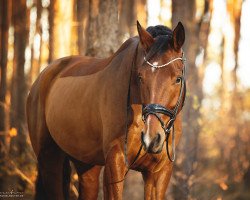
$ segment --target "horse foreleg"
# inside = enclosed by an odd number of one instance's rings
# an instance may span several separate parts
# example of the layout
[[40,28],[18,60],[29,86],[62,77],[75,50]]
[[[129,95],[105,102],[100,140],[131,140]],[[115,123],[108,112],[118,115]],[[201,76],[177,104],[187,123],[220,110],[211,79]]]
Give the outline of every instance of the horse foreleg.
[[106,161],[104,172],[104,180],[103,184],[104,192],[104,199],[107,200],[118,200],[122,199],[123,188],[124,178],[126,170],[125,164],[124,162],[124,158],[121,147],[118,145],[116,145],[112,147],[107,156]]
[[78,176],[79,182],[79,195],[78,200],[95,200],[98,198],[99,184],[99,177],[102,166],[93,166],[82,164],[84,163],[76,162],[74,160],[74,165],[75,165]]
[[147,171],[142,173],[145,184],[144,186],[144,190],[145,200],[163,200],[164,198],[167,187],[172,173],[172,164],[170,163],[166,163],[160,171],[153,173]]

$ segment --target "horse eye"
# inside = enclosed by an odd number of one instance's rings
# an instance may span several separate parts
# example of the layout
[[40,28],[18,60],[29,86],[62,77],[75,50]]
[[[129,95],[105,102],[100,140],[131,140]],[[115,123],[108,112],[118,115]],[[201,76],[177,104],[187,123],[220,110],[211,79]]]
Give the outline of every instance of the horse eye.
[[182,78],[180,77],[179,76],[176,80],[176,84],[179,84],[181,82]]
[[138,78],[139,83],[143,83],[143,79],[141,74],[139,74],[137,78]]

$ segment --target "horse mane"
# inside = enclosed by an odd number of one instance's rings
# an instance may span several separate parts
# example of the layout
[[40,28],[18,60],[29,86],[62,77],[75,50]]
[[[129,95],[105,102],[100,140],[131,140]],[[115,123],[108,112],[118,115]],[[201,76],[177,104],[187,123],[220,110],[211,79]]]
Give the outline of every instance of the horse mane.
[[158,26],[149,26],[146,30],[151,34],[153,38],[156,38],[157,36],[164,35],[170,35],[172,36],[173,34],[171,29],[166,26],[160,25],[156,25]]
[[157,54],[161,54],[165,52],[173,47],[173,42],[172,37],[173,39],[173,33],[171,29],[165,26],[161,25],[156,25],[158,26],[151,26],[146,29],[151,35],[155,40],[154,44],[150,47],[149,51],[146,56],[147,59],[149,59],[153,57],[153,56]]
[[119,48],[111,57],[112,58],[116,56],[122,52],[123,50],[127,49],[130,44],[136,41],[140,41],[138,40],[138,36],[134,36],[136,37],[132,37],[126,40]]

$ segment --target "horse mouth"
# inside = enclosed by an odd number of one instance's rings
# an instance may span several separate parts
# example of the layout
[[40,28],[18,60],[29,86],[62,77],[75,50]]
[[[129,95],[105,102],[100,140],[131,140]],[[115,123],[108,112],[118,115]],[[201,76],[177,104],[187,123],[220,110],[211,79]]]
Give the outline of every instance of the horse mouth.
[[159,147],[161,148],[149,148],[147,149],[147,153],[154,154],[160,154],[162,151],[164,143],[161,143],[163,144]]

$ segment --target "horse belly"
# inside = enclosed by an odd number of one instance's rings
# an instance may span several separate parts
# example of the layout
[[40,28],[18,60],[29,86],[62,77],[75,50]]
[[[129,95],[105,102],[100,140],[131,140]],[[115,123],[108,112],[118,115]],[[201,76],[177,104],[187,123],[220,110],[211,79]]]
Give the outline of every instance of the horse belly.
[[62,78],[56,81],[52,87],[46,102],[46,122],[51,136],[60,147],[65,152],[76,159],[89,164],[97,164],[101,165],[104,164],[104,159],[102,147],[102,133],[97,109],[93,98],[91,98],[91,88],[87,87],[85,81],[79,80],[78,82],[75,77],[69,77],[65,78]]

